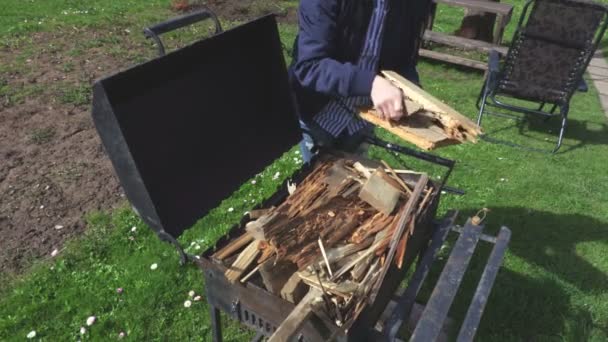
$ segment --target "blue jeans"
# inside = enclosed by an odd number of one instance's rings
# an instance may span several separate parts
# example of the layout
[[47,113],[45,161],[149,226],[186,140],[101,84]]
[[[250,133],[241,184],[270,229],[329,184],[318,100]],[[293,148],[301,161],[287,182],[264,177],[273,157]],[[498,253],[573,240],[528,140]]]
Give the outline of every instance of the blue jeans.
[[345,151],[346,152],[354,153],[367,136],[371,134],[373,130],[373,126],[369,125],[352,135],[348,135],[346,128],[343,133],[337,137],[334,137],[314,122],[305,122],[300,119],[300,126],[303,132],[303,138],[300,143],[300,149],[303,161],[307,163],[311,160],[314,154],[313,149],[315,147],[333,148]]

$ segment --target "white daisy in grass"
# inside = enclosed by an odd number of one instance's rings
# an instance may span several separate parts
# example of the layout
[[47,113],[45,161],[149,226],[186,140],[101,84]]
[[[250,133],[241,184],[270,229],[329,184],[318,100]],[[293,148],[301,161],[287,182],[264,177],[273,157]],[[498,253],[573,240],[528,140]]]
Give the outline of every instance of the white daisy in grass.
[[190,297],[194,297],[195,295],[195,291],[191,290],[190,292],[189,290],[188,296]]
[[233,212],[234,210],[233,206],[232,208],[231,206],[228,210],[228,212]]
[[33,330],[31,331],[25,336],[29,339],[34,339],[32,338],[36,337],[36,331]]
[[184,307],[188,308],[191,307],[192,303],[190,300],[186,300],[184,303]]
[[156,270],[158,268],[158,264],[157,263],[153,263],[150,267],[151,270]]
[[80,334],[82,335],[86,334],[86,329],[85,327],[81,327],[80,330]]
[[96,322],[96,318],[95,316],[91,316],[87,318],[86,322],[87,326],[91,326]]

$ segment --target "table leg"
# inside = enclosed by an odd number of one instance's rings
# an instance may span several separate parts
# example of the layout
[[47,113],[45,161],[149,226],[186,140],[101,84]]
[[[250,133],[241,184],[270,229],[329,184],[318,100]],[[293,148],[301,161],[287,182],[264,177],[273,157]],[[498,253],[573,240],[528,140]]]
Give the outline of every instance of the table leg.
[[493,39],[493,43],[497,45],[501,45],[505,28],[507,23],[508,22],[506,17],[502,15],[498,15],[496,20],[496,24],[495,33]]

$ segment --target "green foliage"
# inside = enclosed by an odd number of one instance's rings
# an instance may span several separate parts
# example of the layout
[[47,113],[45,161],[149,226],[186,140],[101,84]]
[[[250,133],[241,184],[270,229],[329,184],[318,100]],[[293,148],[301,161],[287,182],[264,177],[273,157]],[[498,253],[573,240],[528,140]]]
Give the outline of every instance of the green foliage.
[[50,127],[45,127],[47,128],[42,128],[36,129],[32,132],[30,136],[30,140],[34,143],[40,145],[48,142],[54,137],[56,132],[55,132],[54,128]]
[[22,104],[26,99],[31,97],[38,96],[43,93],[45,89],[42,85],[38,84],[24,84],[19,87],[15,87],[8,85],[3,85],[0,79],[0,99],[7,107],[13,105],[18,104]]
[[0,4],[0,37],[5,35],[18,36],[32,32],[43,31],[65,27],[84,27],[128,22],[135,24],[153,22],[152,18],[160,18],[159,15],[169,15],[169,6],[170,0],[152,0],[148,1],[134,0],[113,1],[95,0],[33,0],[29,1],[13,0],[3,0]]
[[78,106],[82,105],[86,105],[90,103],[92,96],[92,90],[90,85],[82,83],[75,85],[66,85],[60,90],[60,94],[59,99],[62,103],[68,104],[72,104]]

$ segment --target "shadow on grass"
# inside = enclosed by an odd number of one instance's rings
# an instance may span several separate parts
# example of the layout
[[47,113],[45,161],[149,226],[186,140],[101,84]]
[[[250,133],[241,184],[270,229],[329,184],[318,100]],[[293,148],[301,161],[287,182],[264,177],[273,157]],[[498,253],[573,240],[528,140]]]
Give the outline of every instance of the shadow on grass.
[[[589,242],[601,242],[608,250],[608,224],[588,216],[577,214],[556,214],[548,212],[515,207],[500,207],[491,209],[486,227],[493,233],[502,225],[508,226],[512,232],[512,237],[509,248],[511,254],[523,259],[528,263],[538,267],[553,277],[558,278],[576,287],[582,291],[593,291],[600,290],[605,291],[608,283],[608,275],[603,272],[581,256],[576,249],[578,244]],[[462,217],[472,216],[477,210],[467,210],[462,212]]]
[[[496,143],[512,146],[516,148],[532,149],[536,149],[549,152],[554,148],[557,142],[561,125],[561,117],[555,117],[546,119],[535,116],[529,115],[518,120],[504,120],[504,125],[485,132],[486,140]],[[591,145],[608,145],[608,125],[604,122],[597,122],[586,120],[578,120],[569,118],[567,124],[564,135],[564,140],[561,148],[557,153],[566,153]],[[498,138],[499,133],[504,133],[516,130],[519,136],[512,136],[512,141],[508,135]],[[519,137],[525,137],[525,139],[519,139]]]
[[[571,304],[576,295],[587,295],[606,291],[608,276],[589,261],[593,259],[598,260],[597,256],[589,255],[589,249],[576,251],[585,243],[601,243],[608,250],[608,224],[588,216],[576,214],[558,214],[515,207],[491,208],[486,225],[487,233],[495,235],[501,225],[508,226],[512,232],[512,237],[509,247],[509,254],[498,276],[482,322],[480,334],[499,339],[512,339],[535,340],[541,337],[557,338],[567,340],[587,340],[599,337],[608,338],[608,326],[602,326],[594,323],[591,311]],[[470,267],[470,275],[465,278],[465,288],[472,289],[476,286],[491,247],[482,245]],[[456,316],[462,317],[472,296],[472,291]],[[461,219],[474,215],[477,209],[461,211]],[[569,290],[565,283],[575,287],[581,292]]]
[[478,331],[477,340],[484,341],[527,341],[550,340],[581,341],[588,341],[595,335],[603,335],[608,336],[607,330],[594,324],[591,311],[572,307],[567,293],[554,280],[547,277],[535,278],[526,276],[503,268],[498,275]]
[[[564,135],[565,139],[571,139],[579,141],[573,145],[566,142],[564,143],[562,152],[568,152],[590,145],[608,145],[608,125],[604,123],[591,122],[586,120],[582,121],[580,120],[568,119]],[[518,125],[518,129],[521,135],[540,141],[539,137],[533,137],[525,132],[529,131],[542,132],[547,132],[548,129],[555,134],[555,141],[557,139],[561,125],[561,118],[551,118],[547,123],[540,120],[529,120],[522,122]],[[596,126],[600,129],[589,129],[590,126]]]

